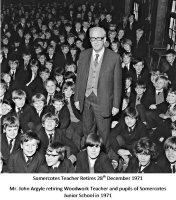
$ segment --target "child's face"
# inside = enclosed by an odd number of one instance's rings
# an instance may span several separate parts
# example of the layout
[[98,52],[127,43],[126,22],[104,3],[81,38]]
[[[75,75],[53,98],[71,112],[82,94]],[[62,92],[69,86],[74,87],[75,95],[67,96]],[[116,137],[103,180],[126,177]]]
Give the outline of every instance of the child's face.
[[5,132],[6,132],[6,136],[11,139],[15,139],[18,133],[19,128],[16,126],[10,127],[12,126],[7,126]]
[[124,44],[123,46],[124,48],[127,52],[131,52],[131,46],[128,44]]
[[148,164],[150,162],[151,156],[152,155],[148,155],[143,153],[137,153],[136,156],[137,157],[140,164],[140,165],[144,166]]
[[121,39],[124,35],[124,30],[120,30],[118,33],[118,35]]
[[131,82],[132,83],[130,79],[126,79],[125,82],[125,88],[127,89],[131,86]]
[[165,86],[165,80],[161,79],[158,79],[155,83],[154,85],[156,89],[156,90],[160,90],[164,88]]
[[0,115],[5,115],[11,111],[12,107],[9,105],[5,103],[3,103],[2,105],[1,103],[0,110]]
[[41,77],[43,81],[45,81],[49,78],[50,74],[45,72],[43,72],[40,74],[40,78]]
[[166,158],[170,161],[168,162],[172,163],[176,162],[176,144],[174,148],[169,148],[165,150]]
[[25,62],[30,62],[28,61],[32,58],[31,57],[30,55],[24,55],[23,58]]
[[166,60],[170,63],[172,63],[174,61],[175,57],[173,54],[167,54],[166,56]]
[[138,85],[135,89],[136,93],[139,95],[141,95],[145,92],[146,88],[139,86]]
[[114,51],[118,50],[118,47],[116,43],[112,43],[111,46],[112,50]]
[[58,75],[60,76],[55,76],[55,80],[56,79],[58,83],[63,82],[63,75]]
[[45,61],[45,57],[46,56],[42,55],[39,57],[39,61],[42,63],[46,62]]
[[24,106],[26,98],[25,100],[25,97],[20,97],[18,98],[13,99],[14,102],[16,107],[21,108]]
[[53,94],[55,91],[56,90],[56,86],[54,82],[52,81],[48,81],[46,85],[46,89],[49,94]]
[[36,151],[38,146],[37,141],[38,140],[32,139],[26,142],[23,142],[23,144],[21,144],[21,148],[23,149],[23,153],[27,156],[33,156],[34,155]]
[[45,154],[47,165],[50,166],[55,166],[59,161],[58,162],[59,157],[58,152],[57,154],[56,150],[54,150],[51,152],[47,151],[46,156]]
[[32,67],[31,65],[31,70],[35,73],[37,73],[38,69],[38,66],[37,65],[33,65]]
[[51,71],[53,66],[54,65],[50,62],[46,62],[46,66],[45,64],[46,68],[50,69],[48,70]]
[[71,87],[68,87],[68,88],[64,90],[65,98],[70,98],[73,93],[73,89],[72,91]]
[[125,122],[128,127],[133,127],[136,123],[137,119],[129,116],[125,116]]
[[126,55],[124,55],[123,60],[123,61],[125,64],[129,64],[131,60],[131,57],[130,57]]
[[65,55],[66,54],[69,52],[69,47],[63,47],[62,51]]
[[169,104],[175,104],[176,102],[176,94],[175,93],[171,93],[169,92],[167,96],[167,99],[166,99]]
[[137,74],[140,74],[143,68],[144,67],[142,62],[139,62],[135,64],[134,67],[135,69]]
[[44,126],[45,130],[49,131],[53,131],[55,129],[56,125],[56,121],[53,119],[46,119],[44,123],[43,124],[43,128]]
[[56,110],[56,111],[60,111],[64,105],[62,101],[54,101],[53,107],[54,106]]
[[70,45],[74,43],[74,37],[69,37],[68,40],[68,42]]
[[53,48],[49,48],[48,51],[49,55],[53,55],[54,53],[54,49]]
[[33,104],[34,108],[38,111],[41,111],[43,109],[44,105],[44,101],[40,100],[39,101],[35,101]]
[[16,70],[16,69],[18,65],[16,61],[9,61],[9,65],[12,70]]
[[92,159],[95,159],[99,156],[100,152],[100,146],[91,146],[93,147],[89,146],[87,148],[87,152],[88,156]]
[[75,72],[74,67],[73,65],[70,65],[66,66],[66,71]]

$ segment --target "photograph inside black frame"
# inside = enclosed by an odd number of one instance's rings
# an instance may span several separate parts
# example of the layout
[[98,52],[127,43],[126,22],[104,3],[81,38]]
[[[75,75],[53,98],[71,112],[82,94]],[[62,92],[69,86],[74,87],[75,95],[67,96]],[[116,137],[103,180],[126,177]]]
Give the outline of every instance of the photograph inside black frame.
[[0,118],[1,122],[0,147],[0,173],[133,173],[176,173],[176,44],[176,0],[62,0],[2,0],[1,5],[0,25],[1,31],[0,69],[1,73],[0,90]]

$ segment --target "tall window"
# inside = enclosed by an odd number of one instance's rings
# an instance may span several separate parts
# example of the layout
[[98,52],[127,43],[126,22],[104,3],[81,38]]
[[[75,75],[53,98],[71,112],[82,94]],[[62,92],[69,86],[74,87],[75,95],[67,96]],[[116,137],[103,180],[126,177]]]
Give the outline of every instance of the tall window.
[[139,8],[139,4],[135,2],[134,1],[134,5],[133,12],[135,16],[136,21],[138,21]]
[[167,48],[170,49],[174,49],[176,52],[176,0],[172,0],[171,9],[170,16],[169,27],[169,31],[168,33],[169,39]]

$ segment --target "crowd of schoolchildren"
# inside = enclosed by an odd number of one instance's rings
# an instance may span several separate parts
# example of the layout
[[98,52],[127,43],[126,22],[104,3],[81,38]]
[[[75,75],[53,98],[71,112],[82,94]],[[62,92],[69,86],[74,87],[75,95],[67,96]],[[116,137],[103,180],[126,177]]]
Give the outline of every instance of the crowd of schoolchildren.
[[[115,17],[116,10],[111,5],[108,10],[100,3],[76,5],[69,4],[65,3],[38,3],[25,6],[21,3],[17,4],[2,5],[1,22],[1,48],[0,55],[1,71],[0,94],[0,107],[1,129],[0,140],[1,144],[0,169],[1,173],[139,173],[175,173],[176,161],[176,54],[172,49],[167,50],[166,58],[160,68],[156,70],[150,70],[146,63],[148,52],[145,26],[141,26],[136,22],[133,14],[127,17]],[[111,132],[109,134],[109,147],[105,149],[101,137],[94,132],[85,137],[82,121],[82,115],[76,108],[74,104],[74,92],[76,80],[77,67],[80,52],[91,47],[89,40],[89,29],[94,26],[101,26],[107,31],[107,38],[105,46],[121,56],[123,89],[121,108],[119,114],[112,118]]]

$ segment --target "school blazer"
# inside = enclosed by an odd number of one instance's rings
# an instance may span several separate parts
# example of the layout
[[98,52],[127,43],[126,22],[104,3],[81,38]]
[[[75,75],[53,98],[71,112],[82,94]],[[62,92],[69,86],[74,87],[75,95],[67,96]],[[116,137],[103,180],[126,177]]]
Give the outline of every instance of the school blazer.
[[[138,160],[135,156],[131,158],[129,162],[128,166],[125,172],[126,173],[139,173],[138,171],[139,167],[139,162]],[[154,161],[151,161],[149,165],[144,168],[140,173],[157,173],[161,173],[161,170],[160,169]]]
[[[101,152],[96,161],[94,167],[94,173],[113,173],[115,172],[111,163],[111,161],[105,153]],[[79,153],[77,157],[77,160],[76,173],[90,173],[89,166],[87,150],[84,150],[80,152]]]
[[31,162],[30,162],[28,166],[27,166],[23,153],[24,152],[20,149],[19,151],[14,154],[11,155],[9,160],[8,167],[8,172],[13,173],[44,173],[46,168],[46,163],[43,155],[38,152],[35,153],[33,157]]

